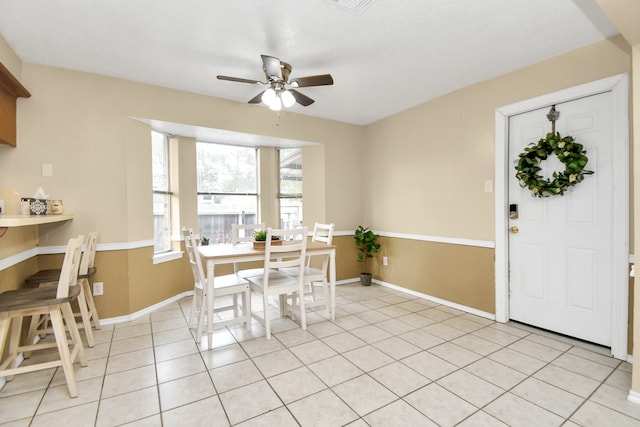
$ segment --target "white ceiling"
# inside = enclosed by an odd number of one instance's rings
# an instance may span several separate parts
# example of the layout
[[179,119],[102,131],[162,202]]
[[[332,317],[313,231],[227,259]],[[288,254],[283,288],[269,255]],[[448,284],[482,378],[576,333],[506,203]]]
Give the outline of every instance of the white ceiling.
[[[260,53],[275,56],[292,65],[291,78],[330,72],[335,80],[335,85],[299,89],[317,102],[308,107],[295,106],[291,110],[304,114],[362,125],[368,124],[462,87],[509,72],[614,35],[617,31],[593,0],[375,0],[356,13],[330,0],[0,0],[0,32],[23,61],[101,74],[243,102],[247,101],[262,90],[260,86],[216,80],[217,74],[264,80]],[[343,0],[348,4],[356,4],[361,0]],[[267,108],[260,104],[250,108]]]

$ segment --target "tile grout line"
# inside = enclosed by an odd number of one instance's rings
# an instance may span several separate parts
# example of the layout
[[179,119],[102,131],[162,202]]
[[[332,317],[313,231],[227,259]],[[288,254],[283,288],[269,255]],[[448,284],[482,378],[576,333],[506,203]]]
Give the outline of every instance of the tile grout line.
[[115,326],[111,332],[111,337],[109,341],[108,349],[107,354],[107,361],[106,361],[103,375],[100,390],[96,411],[94,419],[94,426],[97,426],[98,421],[98,417],[100,413],[100,409],[102,405],[102,397],[104,389],[105,380],[107,375],[107,370],[109,366],[109,358],[111,351],[113,342],[113,338],[115,333]]
[[[227,410],[224,406],[212,375],[213,368],[209,369],[205,360],[203,356],[203,352],[201,348],[202,338],[198,341],[193,332],[191,325],[188,320],[185,313],[183,308],[180,305],[184,318],[184,319],[187,324],[187,328],[198,350],[198,354],[201,360],[214,389],[217,399],[229,425],[231,425],[231,421]],[[238,343],[235,337],[230,333],[236,343]],[[161,413],[161,419],[164,424],[164,420]],[[213,347],[211,350],[205,350],[208,351],[213,351]],[[207,336],[207,342],[208,340],[208,334]],[[184,406],[189,404],[185,404]]]
[[[571,419],[578,411],[581,408],[588,402],[590,401],[595,404],[599,404],[600,403],[590,400],[604,384],[605,385],[607,379],[609,379],[615,372],[621,364],[623,362],[619,362],[616,367],[612,369],[605,379],[603,379],[600,383],[583,401],[572,413],[567,419],[567,421]],[[620,412],[613,408],[607,408],[613,410],[623,415],[629,416],[621,412]],[[593,362],[596,363],[598,362]]]

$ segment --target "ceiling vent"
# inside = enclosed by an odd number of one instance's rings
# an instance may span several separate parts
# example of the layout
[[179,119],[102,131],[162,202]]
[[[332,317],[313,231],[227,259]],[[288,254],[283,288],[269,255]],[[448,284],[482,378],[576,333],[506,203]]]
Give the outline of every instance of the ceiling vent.
[[345,9],[357,15],[362,14],[370,5],[374,0],[327,0],[332,3],[336,4]]

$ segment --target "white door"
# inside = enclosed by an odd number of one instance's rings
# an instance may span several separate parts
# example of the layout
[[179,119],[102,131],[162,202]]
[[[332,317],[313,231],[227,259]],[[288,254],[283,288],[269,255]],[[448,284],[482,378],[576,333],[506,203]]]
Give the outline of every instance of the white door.
[[[528,144],[535,143],[551,131],[551,125],[546,116],[551,106],[509,117],[509,204],[517,205],[518,219],[509,219],[509,228],[517,227],[517,232],[509,232],[509,307],[511,319],[542,328],[610,347],[612,339],[613,236],[613,154],[612,95],[610,91],[599,94],[555,105],[560,114],[555,127],[562,137],[569,135],[584,146],[589,161],[585,169],[595,171],[562,196],[554,196],[543,198],[533,197],[528,189],[520,187],[515,175],[514,161]],[[553,155],[542,163],[543,175],[550,177],[555,170],[564,170],[563,164]]]

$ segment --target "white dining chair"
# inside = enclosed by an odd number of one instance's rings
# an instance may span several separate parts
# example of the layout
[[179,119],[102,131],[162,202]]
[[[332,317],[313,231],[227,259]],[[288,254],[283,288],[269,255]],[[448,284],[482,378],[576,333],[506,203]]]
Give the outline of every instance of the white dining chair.
[[[329,255],[308,255],[306,265],[303,271],[304,278],[304,282],[308,287],[308,292],[306,289],[304,295],[299,295],[301,299],[306,296],[310,297],[311,301],[305,304],[307,308],[321,305],[325,305],[328,312],[332,315],[331,308],[335,306],[335,302],[331,300],[330,295],[329,284],[327,280],[327,273],[329,261]],[[333,223],[329,224],[315,223],[312,239],[313,242],[319,242],[327,245],[331,245],[335,226]],[[323,298],[318,300],[315,289],[315,283],[320,283],[323,288]],[[285,268],[280,271],[296,276],[298,270]],[[321,265],[319,260],[321,257]]]
[[[267,237],[265,245],[265,255],[263,275],[251,277],[246,278],[251,284],[251,291],[261,294],[263,302],[263,317],[253,316],[265,327],[266,339],[271,339],[269,297],[275,296],[279,297],[281,314],[285,312],[286,294],[304,293],[303,274],[306,250],[306,243],[308,227],[293,229],[267,229]],[[290,307],[293,314],[298,316],[303,330],[306,330],[306,316],[304,303],[304,298],[300,298],[300,307]],[[278,270],[284,268],[297,269],[298,274],[286,273]],[[279,242],[274,243],[273,237],[279,238]],[[297,296],[293,296],[292,301],[296,301]]]
[[[225,311],[233,311],[233,316],[229,318],[214,320],[214,326],[222,326],[235,323],[246,324],[247,330],[251,329],[251,307],[249,283],[234,273],[214,277],[214,305],[213,314]],[[194,292],[189,323],[190,327],[195,327],[193,320],[197,319],[197,336],[201,338],[207,316],[206,279],[197,246],[195,237],[191,229],[183,228],[182,232],[188,257],[194,280]],[[231,295],[232,303],[215,307],[215,298]],[[238,296],[242,296],[241,315],[239,309]]]
[[[232,224],[231,243],[234,244],[253,242],[254,238],[254,233],[258,230],[265,230],[267,226],[263,223],[255,224],[236,224]],[[263,274],[263,268],[256,268],[240,270],[238,263],[234,263],[234,272],[243,278],[255,276],[259,276]]]

